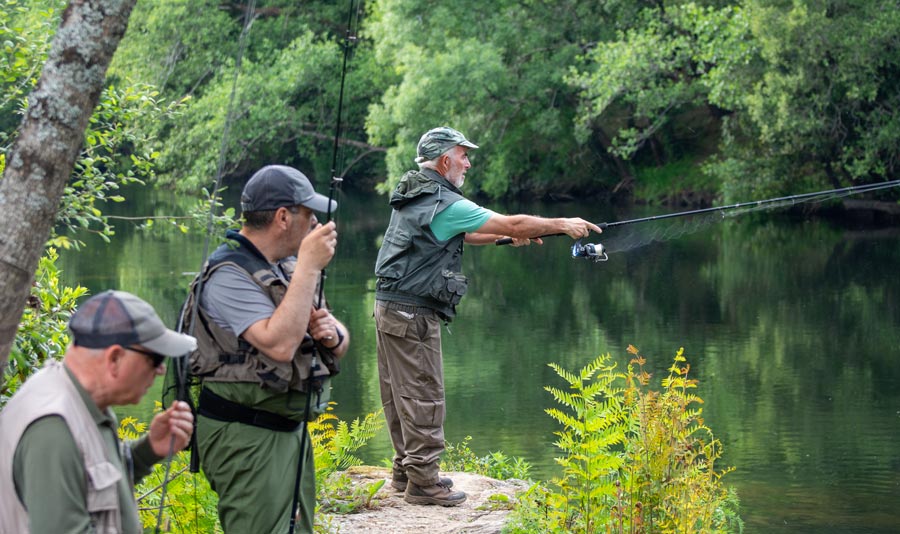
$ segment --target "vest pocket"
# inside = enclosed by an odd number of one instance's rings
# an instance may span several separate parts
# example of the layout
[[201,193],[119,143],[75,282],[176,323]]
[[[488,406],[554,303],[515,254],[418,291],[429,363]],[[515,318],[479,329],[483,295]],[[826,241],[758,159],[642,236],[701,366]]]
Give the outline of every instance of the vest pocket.
[[87,509],[90,514],[118,509],[119,507],[117,488],[117,482],[121,479],[122,475],[120,471],[110,462],[102,462],[86,468],[91,488],[88,492],[87,497]]
[[409,258],[399,260],[410,247],[413,235],[398,226],[390,226],[384,236],[381,250],[379,251],[378,262],[376,266],[376,273],[378,277],[393,279],[397,279],[405,276],[409,266]]
[[432,282],[430,289],[430,293],[432,297],[441,302],[455,306],[461,301],[467,290],[468,279],[463,274],[447,270],[443,270],[440,278],[435,278]]
[[293,360],[289,362],[281,362],[271,359],[261,352],[257,352],[256,356],[253,360],[254,367],[253,369],[259,380],[260,385],[265,388],[278,393],[284,393],[288,391],[293,377]]

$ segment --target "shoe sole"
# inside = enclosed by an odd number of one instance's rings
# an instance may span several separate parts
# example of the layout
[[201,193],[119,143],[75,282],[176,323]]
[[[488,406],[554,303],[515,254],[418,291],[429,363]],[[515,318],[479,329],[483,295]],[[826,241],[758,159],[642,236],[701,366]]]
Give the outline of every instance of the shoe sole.
[[[407,486],[407,482],[400,482],[392,479],[391,485],[395,491],[400,492],[405,492]],[[453,483],[451,479],[445,478],[440,478],[441,482],[445,484],[449,488],[453,488]]]
[[405,495],[404,499],[408,504],[427,505],[438,505],[446,507],[450,507],[458,505],[466,501],[466,497],[464,494],[463,499],[451,501],[424,496],[415,496]]

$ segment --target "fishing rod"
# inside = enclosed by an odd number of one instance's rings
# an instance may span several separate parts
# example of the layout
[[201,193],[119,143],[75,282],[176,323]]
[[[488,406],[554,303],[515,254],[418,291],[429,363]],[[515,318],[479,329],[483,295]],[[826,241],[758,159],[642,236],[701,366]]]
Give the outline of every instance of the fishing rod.
[[[684,211],[613,222],[606,222],[597,224],[601,229],[680,217],[714,213],[721,213],[723,218],[732,210],[747,208],[748,212],[764,207],[795,205],[813,201],[820,201],[832,198],[837,198],[891,188],[900,185],[900,179],[886,182],[862,185],[768,199],[693,210]],[[591,243],[581,244],[582,239],[578,239],[572,246],[572,258],[583,258],[595,262],[607,261],[608,257],[606,247],[599,243]],[[512,238],[503,238],[495,241],[496,245],[506,245],[512,243]],[[540,238],[567,235],[561,233],[540,236]]]
[[[350,0],[348,6],[348,14],[341,72],[339,95],[332,155],[331,176],[326,214],[326,224],[332,220],[332,206],[336,190],[343,181],[343,177],[337,177],[337,166],[339,143],[342,126],[342,114],[348,59],[353,44],[358,40],[353,28],[358,27],[360,3],[356,9],[356,27],[354,23],[354,0]],[[303,473],[304,459],[310,439],[307,427],[311,410],[312,386],[315,374],[318,367],[316,347],[313,343],[308,387],[306,392],[305,411],[302,423],[304,427],[301,436],[301,442],[297,465],[291,509],[288,534],[293,534],[295,530],[300,498],[300,487]],[[327,270],[323,268],[320,273],[316,309],[321,309],[324,301],[324,288]]]
[[[257,17],[255,8],[256,0],[250,0],[246,6],[241,34],[239,40],[234,72],[228,106],[218,156],[215,183],[210,195],[205,238],[200,273],[209,256],[210,239],[213,229],[218,191],[222,188],[226,150],[231,127],[235,117],[234,106],[237,90],[237,84],[242,68],[242,60],[246,47],[246,41],[253,23]],[[175,385],[176,394],[175,399],[186,402],[190,405],[192,413],[196,413],[195,406],[188,390],[188,383],[190,379],[190,373],[187,354],[182,357],[174,360],[170,373]],[[172,462],[174,457],[175,439],[172,435],[167,456],[154,533],[160,534],[162,519]],[[200,275],[193,297],[196,303],[193,307],[188,335],[192,334],[198,319],[199,298],[205,283]],[[199,472],[199,456],[196,452],[196,419],[189,443],[192,452],[188,470],[193,473]],[[177,330],[183,331],[185,317],[182,309]],[[200,522],[195,508],[195,527]],[[163,396],[165,397],[169,385],[164,384]]]

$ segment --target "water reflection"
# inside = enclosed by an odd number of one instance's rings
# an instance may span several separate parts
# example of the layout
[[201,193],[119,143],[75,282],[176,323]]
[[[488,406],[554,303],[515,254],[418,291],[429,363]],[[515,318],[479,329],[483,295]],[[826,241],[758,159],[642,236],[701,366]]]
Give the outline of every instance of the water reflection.
[[[570,258],[568,238],[550,238],[542,248],[468,247],[464,257],[465,270],[473,279],[457,320],[443,332],[448,415],[446,438],[454,443],[472,435],[471,446],[479,455],[498,450],[527,459],[540,479],[554,476],[553,421],[542,411],[553,402],[542,386],[560,384],[548,361],[576,370],[600,353],[609,352],[625,361],[625,346],[638,345],[659,379],[677,349],[683,346],[699,384],[707,422],[725,446],[724,464],[738,467],[725,479],[738,488],[748,532],[883,533],[900,531],[900,447],[900,348],[897,334],[900,323],[900,238],[896,231],[855,231],[819,222],[768,215],[709,225],[675,239],[610,255],[609,262],[597,264]],[[327,291],[336,313],[353,332],[354,342],[336,386],[337,415],[347,420],[379,409],[372,312],[374,301],[372,273],[377,242],[389,215],[384,198],[344,195],[338,218],[340,237],[337,259],[328,272]],[[153,303],[172,325],[192,272],[200,267],[204,238],[177,232],[143,235],[121,224],[112,244],[91,243],[83,254],[64,253],[60,263],[68,282],[78,281],[95,292],[113,286],[135,292]],[[516,205],[513,209],[552,216],[574,213],[608,221],[643,215],[597,211],[596,205]],[[129,208],[141,213],[176,209],[180,201],[157,192]],[[385,431],[363,453],[367,462],[379,464],[391,454]],[[616,232],[612,229],[595,240],[615,242]]]

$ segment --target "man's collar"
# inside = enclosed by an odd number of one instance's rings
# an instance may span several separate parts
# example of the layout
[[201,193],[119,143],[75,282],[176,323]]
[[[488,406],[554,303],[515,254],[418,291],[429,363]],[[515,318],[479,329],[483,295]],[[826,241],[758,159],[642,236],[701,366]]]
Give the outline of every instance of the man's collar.
[[457,187],[451,183],[445,177],[435,170],[430,168],[424,168],[420,170],[427,178],[436,182],[446,187],[459,194],[462,194],[461,190]]

